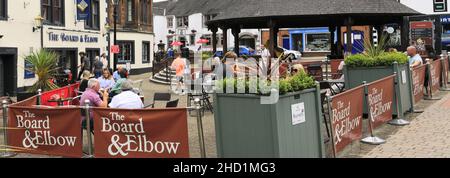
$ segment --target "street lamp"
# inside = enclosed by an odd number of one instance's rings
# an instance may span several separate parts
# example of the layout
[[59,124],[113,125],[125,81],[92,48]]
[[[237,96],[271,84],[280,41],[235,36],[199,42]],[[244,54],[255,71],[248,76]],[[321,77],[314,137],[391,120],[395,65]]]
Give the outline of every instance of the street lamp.
[[41,48],[43,48],[43,22],[44,18],[42,16],[38,15],[39,16],[36,16],[34,20],[35,26],[32,28],[33,32],[37,32],[35,31],[40,30],[41,34],[40,32],[41,38]]
[[[114,11],[114,16],[113,14],[114,18],[114,45],[117,45],[117,15],[118,17],[117,11],[117,7],[119,4],[119,0],[112,0]],[[117,65],[118,57],[116,53],[114,55],[113,70],[116,71],[117,67]]]

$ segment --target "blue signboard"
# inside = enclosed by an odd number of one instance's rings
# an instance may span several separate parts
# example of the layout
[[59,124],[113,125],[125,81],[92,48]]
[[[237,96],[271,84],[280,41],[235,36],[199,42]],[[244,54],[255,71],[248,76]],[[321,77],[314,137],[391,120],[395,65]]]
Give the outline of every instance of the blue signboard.
[[28,70],[33,68],[33,65],[26,60],[25,61],[25,65],[24,78],[26,79],[35,78],[35,73],[34,73]]
[[91,11],[90,10],[91,4],[91,0],[77,0],[77,5],[76,3],[77,11],[77,20],[87,20],[90,16]]
[[450,24],[450,15],[441,15],[441,23],[444,24]]

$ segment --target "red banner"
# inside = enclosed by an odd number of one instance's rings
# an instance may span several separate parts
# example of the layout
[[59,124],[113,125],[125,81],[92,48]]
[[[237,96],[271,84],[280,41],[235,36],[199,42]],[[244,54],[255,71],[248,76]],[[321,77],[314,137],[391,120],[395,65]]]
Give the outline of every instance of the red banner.
[[433,93],[434,93],[440,89],[441,78],[441,74],[442,70],[441,65],[442,64],[441,60],[436,60],[432,62],[430,66],[430,70],[431,76],[430,74],[431,84],[431,89]]
[[[55,97],[63,99],[76,97],[77,95],[76,91],[77,91],[79,87],[79,83],[77,83],[64,87],[60,88],[50,91],[42,93],[41,100],[42,101],[41,105],[50,106],[56,106],[58,105],[57,102],[50,102],[48,101],[52,99],[52,97]],[[63,103],[66,105],[71,105],[67,102]]]
[[187,113],[186,109],[143,110],[129,110],[105,109],[93,108],[94,116],[95,157],[102,158],[189,158],[188,128],[187,127]]
[[364,86],[361,86],[335,96],[332,98],[331,107],[332,112],[331,115],[332,130],[332,134],[334,141],[336,153],[341,152],[346,146],[350,144],[355,140],[361,139],[362,135],[362,124],[364,99]]
[[370,108],[370,120],[372,123],[372,129],[374,129],[391,120],[392,120],[394,95],[395,90],[394,89],[394,76],[391,76],[368,84],[368,104]]
[[82,154],[81,119],[80,108],[48,109],[43,109],[20,107],[11,106],[9,109],[8,126],[8,141],[10,147],[18,152],[37,154],[45,154],[50,155],[81,158]]
[[424,95],[424,86],[426,69],[426,65],[421,65],[423,66],[419,66],[413,69],[412,70],[413,89],[414,103],[418,103],[419,102],[423,99]]

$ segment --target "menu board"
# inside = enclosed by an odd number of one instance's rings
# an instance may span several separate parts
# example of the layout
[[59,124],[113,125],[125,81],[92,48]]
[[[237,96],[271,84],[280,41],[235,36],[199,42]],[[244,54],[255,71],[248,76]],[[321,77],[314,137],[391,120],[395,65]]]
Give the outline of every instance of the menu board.
[[433,37],[434,27],[433,22],[429,21],[418,21],[416,22],[410,22],[410,44],[416,46],[419,52],[425,52],[427,46],[433,47],[434,45]]

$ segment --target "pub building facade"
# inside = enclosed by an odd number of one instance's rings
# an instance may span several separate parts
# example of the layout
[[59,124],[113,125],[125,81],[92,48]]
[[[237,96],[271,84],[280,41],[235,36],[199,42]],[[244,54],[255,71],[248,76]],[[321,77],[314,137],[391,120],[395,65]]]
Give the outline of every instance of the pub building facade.
[[[25,70],[25,62],[24,57],[43,48],[56,52],[59,56],[58,65],[63,68],[71,71],[75,79],[79,71],[78,67],[81,63],[78,53],[84,51],[91,60],[103,53],[109,54],[108,41],[110,41],[113,46],[113,37],[109,40],[107,36],[113,36],[113,20],[110,0],[0,0],[0,96],[11,95],[13,96],[34,84],[37,78],[34,74]],[[121,54],[119,54],[119,64],[125,65],[127,60],[131,62],[131,75],[150,71],[153,51],[153,41],[151,7],[152,2],[148,0],[120,0],[121,9],[119,13],[123,18],[118,28],[118,41],[121,46]],[[145,12],[149,16],[144,24],[140,20],[144,15],[139,12],[144,12],[143,8],[146,8]],[[133,23],[125,22],[125,17],[129,17]],[[113,64],[113,57],[111,53],[110,68]],[[131,8],[125,8],[127,4],[132,4]]]

